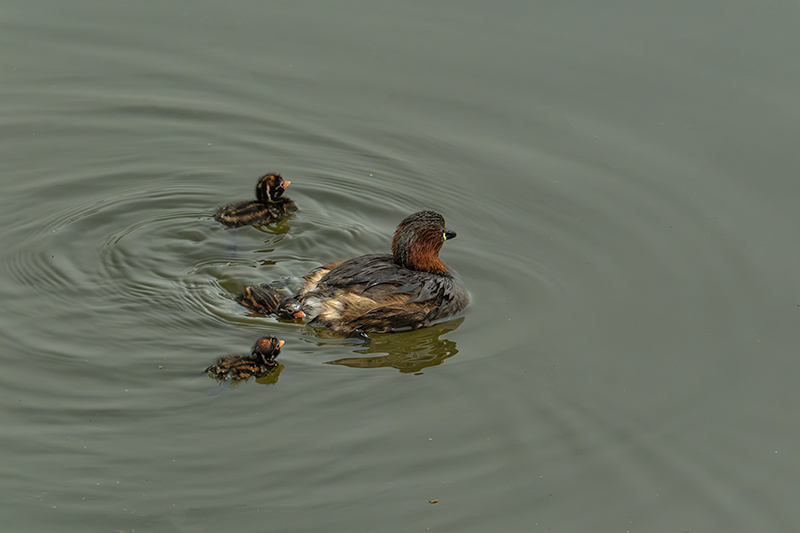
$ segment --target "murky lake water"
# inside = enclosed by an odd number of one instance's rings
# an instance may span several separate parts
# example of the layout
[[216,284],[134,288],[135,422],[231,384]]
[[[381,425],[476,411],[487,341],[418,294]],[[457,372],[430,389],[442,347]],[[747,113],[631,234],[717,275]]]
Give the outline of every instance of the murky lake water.
[[[798,401],[800,162],[800,8],[796,2],[751,3],[427,3],[69,2],[10,0],[0,11],[2,237],[0,242],[2,449],[0,508],[4,531],[335,531],[603,531],[795,531],[800,518]],[[373,336],[371,344],[329,338],[299,324],[250,315],[232,299],[244,285],[302,275],[322,263],[389,249],[396,222],[420,208],[440,211],[458,235],[440,254],[464,279],[473,301],[462,319],[411,333]],[[251,197],[259,174],[282,172],[301,211],[277,226],[225,230],[210,217],[218,205]],[[244,352],[263,334],[285,339],[279,375],[233,387],[221,386],[202,372],[219,355]]]

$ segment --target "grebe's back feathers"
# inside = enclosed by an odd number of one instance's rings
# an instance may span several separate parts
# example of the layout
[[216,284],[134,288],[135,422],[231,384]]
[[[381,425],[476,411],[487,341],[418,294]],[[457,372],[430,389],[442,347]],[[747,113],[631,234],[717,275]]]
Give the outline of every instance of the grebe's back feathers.
[[451,286],[452,276],[432,276],[428,273],[410,270],[394,263],[391,254],[372,254],[359,257],[343,262],[323,276],[318,282],[318,286],[332,289],[345,287],[362,286],[361,293],[366,292],[379,285],[387,285],[393,287],[389,292],[397,294],[408,294],[412,296],[407,302],[422,302],[436,298],[441,291]]

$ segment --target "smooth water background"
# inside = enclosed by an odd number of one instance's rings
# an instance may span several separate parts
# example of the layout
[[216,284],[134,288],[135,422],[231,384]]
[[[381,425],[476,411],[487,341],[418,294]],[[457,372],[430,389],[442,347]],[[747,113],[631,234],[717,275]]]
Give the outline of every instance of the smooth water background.
[[[796,531],[800,518],[800,425],[797,421],[800,324],[798,228],[800,221],[800,5],[795,1],[603,2],[129,2],[8,0],[0,9],[0,207],[1,235],[0,512],[3,531],[301,532],[668,531]],[[374,336],[370,345],[330,338],[298,324],[250,316],[232,298],[247,283],[284,280],[328,261],[388,250],[394,226],[407,214],[423,208],[439,210],[459,237],[445,245],[441,257],[460,272],[474,299],[463,319],[413,333]],[[251,197],[256,178],[271,170],[293,181],[288,193],[302,210],[275,227],[225,230],[210,218],[217,205]],[[221,387],[202,370],[221,354],[246,352],[258,337],[271,334],[285,340],[278,379]]]

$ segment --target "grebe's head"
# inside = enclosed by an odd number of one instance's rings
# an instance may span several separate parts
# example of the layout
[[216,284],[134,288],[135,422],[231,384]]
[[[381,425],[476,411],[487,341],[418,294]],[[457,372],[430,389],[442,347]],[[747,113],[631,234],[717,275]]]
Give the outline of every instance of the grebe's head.
[[445,240],[455,238],[456,232],[446,229],[444,218],[438,213],[431,211],[421,211],[408,216],[402,220],[396,230],[392,245],[393,258],[395,263],[406,268],[440,274],[448,274],[448,267],[439,259],[438,254]]
[[298,319],[306,316],[302,309],[301,303],[299,301],[292,298],[284,298],[279,305],[276,314],[284,318],[291,318]]
[[267,366],[275,366],[275,358],[278,356],[280,349],[284,343],[283,341],[271,336],[258,339],[251,350],[251,354],[258,362]]
[[256,197],[259,202],[264,203],[269,203],[274,202],[280,198],[291,182],[283,179],[281,175],[269,173],[261,177],[258,181],[256,187]]

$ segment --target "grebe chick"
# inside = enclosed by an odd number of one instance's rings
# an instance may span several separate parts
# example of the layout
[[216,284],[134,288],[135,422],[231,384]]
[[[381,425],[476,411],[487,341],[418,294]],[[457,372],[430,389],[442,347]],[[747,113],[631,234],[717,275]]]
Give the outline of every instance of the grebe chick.
[[254,345],[249,356],[228,356],[220,358],[212,365],[207,368],[206,372],[220,380],[230,376],[232,380],[243,380],[255,376],[264,375],[279,365],[275,360],[284,342],[274,337],[261,337]]
[[[236,301],[247,308],[263,314],[274,314],[281,318],[294,319],[304,318],[306,316],[302,309],[301,304],[293,297],[281,298],[280,294],[267,284],[262,284],[258,286],[248,287],[236,297]],[[252,287],[258,290],[249,291]]]
[[438,254],[445,240],[455,238],[457,233],[446,229],[444,219],[440,214],[430,211],[421,211],[404,218],[397,227],[392,244],[392,254],[371,254],[319,267],[307,275],[303,287],[291,298],[281,300],[277,292],[267,285],[249,286],[237,297],[237,301],[252,311],[279,314],[277,302],[286,307],[297,301],[303,314],[310,317],[309,325],[328,329],[345,334],[365,332],[385,332],[415,329],[453,317],[462,311],[469,303],[469,296],[458,274],[439,259]]
[[297,211],[297,206],[291,199],[282,196],[285,190],[291,182],[282,178],[280,174],[269,173],[261,177],[258,181],[255,189],[256,193],[256,200],[252,200],[234,203],[220,208],[215,215],[215,219],[229,228],[233,228],[248,225],[259,226],[273,223]]

